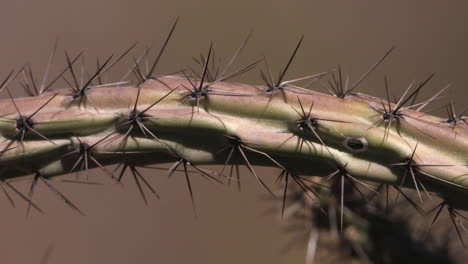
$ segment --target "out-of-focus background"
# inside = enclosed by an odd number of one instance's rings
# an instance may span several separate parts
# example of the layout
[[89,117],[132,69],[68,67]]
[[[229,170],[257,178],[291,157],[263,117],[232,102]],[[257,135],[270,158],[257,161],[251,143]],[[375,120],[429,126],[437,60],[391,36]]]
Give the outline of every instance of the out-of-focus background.
[[[304,43],[288,75],[290,79],[331,69],[340,64],[353,82],[392,46],[398,47],[385,62],[364,82],[359,91],[378,96],[384,96],[383,76],[388,75],[392,96],[399,96],[413,79],[421,80],[431,73],[437,74],[420,98],[428,98],[448,83],[452,88],[439,106],[453,99],[459,111],[467,104],[468,68],[468,4],[461,1],[361,1],[277,1],[222,1],[208,0],[186,1],[90,0],[74,1],[52,0],[3,0],[0,9],[0,75],[5,76],[9,70],[30,62],[40,81],[55,40],[60,44],[52,73],[64,67],[63,51],[65,47],[72,55],[84,50],[89,67],[93,68],[96,55],[103,59],[112,53],[118,54],[137,41],[139,46],[132,55],[137,56],[147,47],[158,49],[176,17],[181,16],[180,23],[158,68],[158,73],[168,73],[193,64],[192,57],[207,51],[210,42],[214,42],[217,57],[229,58],[250,30],[254,34],[238,61],[240,66],[266,56],[276,73],[283,66],[301,35],[305,35]],[[18,208],[12,209],[5,198],[1,197],[0,263],[39,263],[49,245],[54,248],[46,264],[63,263],[269,263],[303,263],[304,247],[299,246],[284,252],[291,238],[283,231],[285,224],[280,221],[280,210],[251,177],[245,172],[242,192],[238,193],[235,188],[211,184],[193,177],[198,219],[194,217],[185,183],[180,174],[168,180],[163,171],[144,171],[161,196],[161,200],[151,199],[148,206],[144,205],[133,182],[128,178],[123,188],[114,184],[91,186],[61,183],[56,185],[87,214],[83,217],[70,210],[41,184],[34,199],[46,212],[45,216],[34,212],[26,219],[26,205],[18,200]],[[109,81],[118,81],[129,64],[128,59],[105,78]],[[261,83],[257,69],[237,80],[255,84]],[[271,183],[277,171],[264,169],[259,173]],[[15,184],[26,194],[29,182]],[[16,96],[25,95],[20,87],[14,87]],[[105,178],[94,173],[94,179],[105,182]]]

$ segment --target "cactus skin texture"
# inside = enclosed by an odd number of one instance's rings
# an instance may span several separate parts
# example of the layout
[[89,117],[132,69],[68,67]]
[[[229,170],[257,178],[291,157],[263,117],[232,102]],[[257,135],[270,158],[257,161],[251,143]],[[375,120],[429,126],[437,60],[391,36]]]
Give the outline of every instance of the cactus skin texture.
[[[260,184],[267,188],[251,166],[257,165],[277,167],[293,175],[335,177],[350,180],[359,186],[365,185],[364,181],[418,189],[420,200],[427,199],[427,195],[437,194],[452,208],[468,210],[468,125],[463,118],[455,122],[402,107],[394,111],[397,105],[354,92],[341,97],[319,93],[284,83],[275,90],[268,87],[219,81],[209,82],[203,79],[184,76],[164,76],[156,78],[149,78],[136,86],[87,86],[79,96],[72,89],[59,89],[28,98],[5,99],[0,102],[0,149],[4,150],[0,157],[2,183],[32,174],[43,179],[100,166],[113,179],[120,179],[103,166],[122,163],[130,167],[161,163],[175,162],[169,173],[179,166],[193,168],[211,182],[229,180],[225,173],[213,173],[200,168],[201,165],[247,165]],[[410,90],[405,98],[413,99]]]

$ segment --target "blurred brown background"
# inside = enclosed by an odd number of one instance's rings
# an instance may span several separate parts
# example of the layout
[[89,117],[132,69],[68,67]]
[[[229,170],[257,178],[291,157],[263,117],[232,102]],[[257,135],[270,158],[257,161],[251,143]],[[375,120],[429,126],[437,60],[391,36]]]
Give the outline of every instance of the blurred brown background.
[[[89,63],[94,68],[94,59],[98,54],[101,59],[113,53],[119,53],[137,40],[140,52],[147,46],[159,47],[175,18],[181,16],[180,24],[158,68],[160,73],[171,72],[193,62],[191,57],[206,51],[210,42],[214,41],[218,55],[230,56],[250,30],[254,32],[253,38],[239,59],[239,63],[247,63],[267,55],[275,73],[284,64],[301,35],[305,33],[305,40],[288,76],[292,78],[331,69],[340,64],[354,81],[394,44],[397,50],[368,78],[358,91],[383,96],[383,75],[388,74],[393,95],[398,96],[412,79],[420,80],[434,71],[437,75],[422,97],[428,98],[447,83],[453,84],[450,95],[461,111],[467,103],[468,67],[468,5],[463,1],[330,1],[214,1],[131,1],[127,0],[77,1],[50,0],[46,1],[3,0],[0,9],[0,32],[1,36],[0,67],[2,77],[12,68],[30,62],[39,80],[55,40],[59,39],[59,51],[53,69],[56,73],[64,65],[63,54],[64,47],[74,54],[84,49]],[[161,171],[144,171],[159,192],[162,200],[150,199],[150,206],[144,205],[132,181],[127,180],[124,189],[114,185],[89,186],[68,184],[56,184],[61,190],[80,206],[87,216],[82,217],[70,210],[43,186],[38,189],[35,200],[47,213],[41,216],[35,212],[26,220],[25,215],[25,204],[18,200],[18,208],[12,210],[3,196],[0,201],[1,214],[0,263],[39,263],[49,244],[56,245],[47,264],[62,263],[281,263],[302,263],[304,254],[302,246],[287,253],[281,252],[291,238],[282,233],[279,210],[266,214],[274,203],[264,198],[265,194],[246,172],[242,193],[226,186],[215,186],[193,177],[199,219],[194,218],[185,184],[180,174],[168,181]],[[260,83],[257,70],[238,79],[250,83]],[[126,66],[126,62],[107,76],[108,80],[118,80]],[[261,174],[273,180],[275,170],[263,170]],[[18,187],[26,193],[29,183],[17,183]],[[16,95],[25,94],[16,86]],[[444,98],[441,104],[448,102],[449,98]]]

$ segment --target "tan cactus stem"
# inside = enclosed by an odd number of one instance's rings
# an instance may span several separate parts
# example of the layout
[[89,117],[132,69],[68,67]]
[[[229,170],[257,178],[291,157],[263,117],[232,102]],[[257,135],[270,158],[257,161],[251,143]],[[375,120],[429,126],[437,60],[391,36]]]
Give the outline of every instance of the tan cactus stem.
[[[355,93],[342,99],[289,85],[285,86],[273,93],[266,92],[266,87],[235,83],[219,82],[206,84],[202,93],[194,95],[192,85],[199,86],[199,81],[177,76],[166,76],[148,80],[137,87],[90,87],[84,96],[74,99],[67,88],[28,98],[6,99],[0,101],[0,149],[4,150],[0,157],[1,176],[6,180],[37,173],[45,177],[57,176],[84,169],[85,160],[89,168],[105,165],[124,163],[139,165],[173,162],[182,160],[194,165],[222,165],[226,163],[231,149],[235,150],[227,164],[246,164],[244,154],[252,165],[278,167],[300,175],[326,176],[341,168],[358,180],[418,188],[425,200],[425,191],[439,195],[457,208],[468,209],[468,127],[465,122],[450,123],[441,118],[403,108],[391,123],[378,112],[393,105],[376,98]],[[139,121],[135,124],[129,117],[133,114]]]

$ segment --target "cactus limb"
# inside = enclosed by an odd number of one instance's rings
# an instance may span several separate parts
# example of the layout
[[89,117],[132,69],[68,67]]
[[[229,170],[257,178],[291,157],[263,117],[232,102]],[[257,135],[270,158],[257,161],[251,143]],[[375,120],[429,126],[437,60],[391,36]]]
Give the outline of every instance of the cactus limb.
[[[296,174],[319,176],[323,177],[342,167],[356,179],[413,188],[421,187],[451,201],[455,208],[468,209],[468,127],[465,123],[449,124],[442,119],[406,108],[401,110],[402,117],[391,124],[385,121],[377,110],[382,108],[381,100],[356,93],[342,98],[322,94],[290,85],[279,92],[266,92],[266,87],[224,82],[207,83],[203,94],[193,98],[189,88],[200,81],[177,76],[168,76],[148,80],[137,87],[98,87],[87,90],[86,96],[79,104],[73,102],[69,90],[64,89],[34,97],[0,101],[0,148],[5,150],[0,156],[0,163],[3,179],[11,179],[34,173],[47,177],[59,176],[82,168],[76,164],[82,148],[88,145],[88,157],[99,162],[88,161],[88,168],[121,163],[130,163],[140,166],[151,164],[172,162],[182,159],[196,165],[225,165],[230,154],[229,164],[246,164],[246,157],[251,165],[271,166],[285,169]],[[14,103],[23,117],[33,114],[31,127],[49,140],[40,137],[28,130],[22,140],[14,136],[17,130],[16,121],[20,116]],[[408,161],[415,176],[414,182],[410,180],[406,166],[395,166]],[[238,152],[225,151],[231,147],[242,150],[244,158]],[[133,123],[132,114],[139,122]]]

